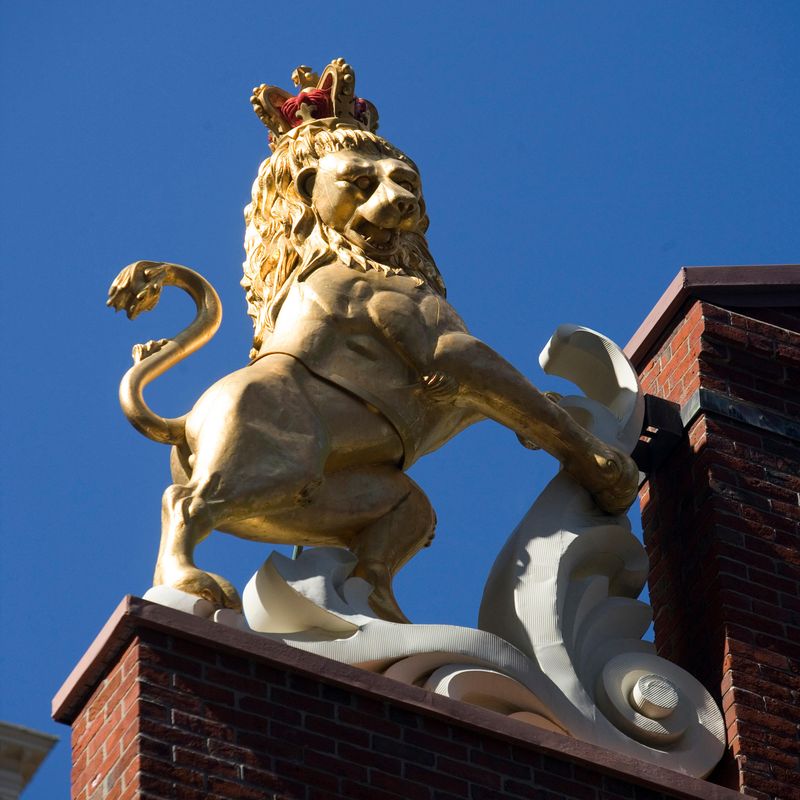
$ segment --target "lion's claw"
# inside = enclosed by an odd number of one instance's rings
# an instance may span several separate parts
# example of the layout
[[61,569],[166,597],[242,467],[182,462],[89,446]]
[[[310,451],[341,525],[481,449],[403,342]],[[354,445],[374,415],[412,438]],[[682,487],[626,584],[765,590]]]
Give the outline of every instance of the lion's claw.
[[352,576],[364,579],[371,585],[373,590],[368,599],[369,604],[373,611],[382,619],[399,623],[410,623],[410,621],[401,610],[394,595],[391,584],[391,574],[384,563],[377,561],[371,561],[367,563],[358,562]]
[[[179,590],[205,599],[217,607],[229,608],[235,610],[241,610],[241,601],[237,592],[230,582],[220,576],[207,572],[192,566],[186,566],[174,571],[173,575],[168,575],[155,580],[156,584],[165,584]],[[157,576],[160,572],[157,568]]]
[[441,372],[435,372],[428,375],[422,376],[421,381],[427,396],[434,400],[441,402],[445,402],[455,397],[458,393],[459,385],[452,377]]

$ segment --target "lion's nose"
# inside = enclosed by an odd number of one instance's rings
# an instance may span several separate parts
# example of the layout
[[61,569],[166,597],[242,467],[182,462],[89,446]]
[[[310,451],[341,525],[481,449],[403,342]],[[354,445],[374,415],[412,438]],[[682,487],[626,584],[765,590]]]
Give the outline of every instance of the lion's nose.
[[411,227],[416,223],[419,212],[419,204],[416,196],[404,188],[390,182],[385,182],[380,184],[373,194],[360,210],[361,215],[370,222],[386,228]]
[[397,216],[397,222],[402,223],[415,217],[418,212],[418,202],[415,196],[404,188],[399,186],[388,186],[386,192],[386,196],[387,204]]
[[416,201],[412,198],[408,199],[398,197],[394,201],[394,206],[401,215],[405,216],[411,213],[416,205]]

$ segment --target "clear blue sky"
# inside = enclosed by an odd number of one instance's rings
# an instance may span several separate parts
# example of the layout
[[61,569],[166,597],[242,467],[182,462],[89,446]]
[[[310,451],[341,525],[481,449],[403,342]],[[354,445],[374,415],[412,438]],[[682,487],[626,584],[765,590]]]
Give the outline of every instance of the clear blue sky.
[[[191,307],[174,292],[155,313],[131,323],[103,307],[107,285],[122,265],[139,258],[177,261],[198,269],[214,283],[225,305],[223,329],[210,345],[152,388],[149,397],[161,414],[182,414],[211,381],[246,362],[251,333],[240,288],[242,214],[258,164],[267,153],[265,131],[249,107],[250,88],[264,81],[290,87],[289,73],[301,62],[318,67],[343,54],[356,68],[358,91],[379,106],[382,133],[419,162],[431,219],[430,242],[455,304],[472,328],[545,388],[536,355],[562,321],[588,325],[625,344],[681,265],[800,262],[800,90],[800,6],[793,2],[590,2],[335,4],[88,1],[61,3],[20,0],[0,3],[1,233],[4,368],[0,656],[1,718],[59,734],[64,738],[25,796],[47,800],[68,794],[69,730],[48,720],[50,699],[124,593],[141,594],[149,585],[158,537],[160,494],[168,482],[167,449],[138,436],[119,411],[115,392],[134,342],[170,335],[187,322]],[[474,624],[484,579],[502,542],[556,468],[551,458],[521,449],[512,433],[486,422],[414,468],[413,475],[430,495],[439,514],[438,538],[396,580],[400,602],[415,621]],[[242,585],[271,550],[218,534],[200,548],[199,560]]]

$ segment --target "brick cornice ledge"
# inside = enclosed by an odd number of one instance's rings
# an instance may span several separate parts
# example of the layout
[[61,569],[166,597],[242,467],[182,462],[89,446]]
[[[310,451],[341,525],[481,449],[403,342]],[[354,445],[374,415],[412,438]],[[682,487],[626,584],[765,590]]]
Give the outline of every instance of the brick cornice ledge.
[[625,347],[625,353],[637,369],[641,368],[650,351],[673,320],[683,304],[692,298],[727,307],[731,304],[742,307],[775,307],[800,306],[800,265],[752,265],[748,266],[682,267]]
[[370,672],[296,649],[284,644],[127,595],[122,601],[53,699],[52,714],[56,721],[71,724],[106,673],[133,638],[141,631],[150,629],[259,661],[409,709],[417,713],[487,733],[553,757],[583,765],[655,790],[668,791],[672,796],[708,800],[735,800],[742,795],[731,790],[546,730]]

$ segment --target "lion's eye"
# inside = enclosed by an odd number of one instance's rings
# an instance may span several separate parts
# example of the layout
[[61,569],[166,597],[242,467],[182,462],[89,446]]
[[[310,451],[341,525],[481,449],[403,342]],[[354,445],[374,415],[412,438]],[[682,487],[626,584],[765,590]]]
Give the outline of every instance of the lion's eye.
[[414,192],[416,187],[410,181],[404,180],[397,181],[398,185],[410,192]]
[[367,176],[361,176],[354,181],[355,185],[359,188],[365,191],[369,190],[372,186],[373,182],[371,178]]

